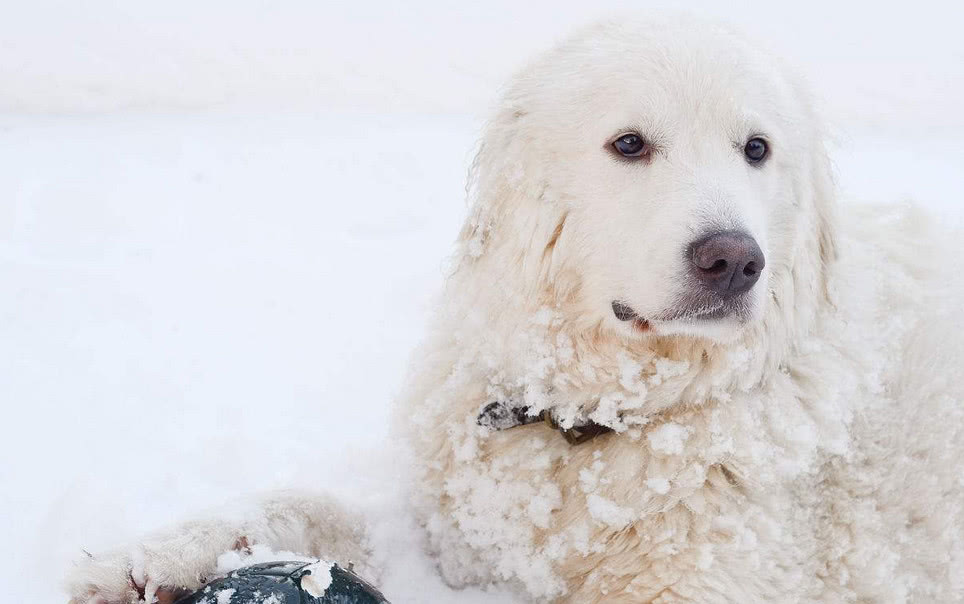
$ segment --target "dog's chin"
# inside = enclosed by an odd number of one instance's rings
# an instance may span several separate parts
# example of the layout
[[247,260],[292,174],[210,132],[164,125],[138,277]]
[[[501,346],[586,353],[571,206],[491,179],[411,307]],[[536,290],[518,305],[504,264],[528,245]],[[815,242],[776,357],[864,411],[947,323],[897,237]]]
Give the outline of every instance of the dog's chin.
[[613,306],[616,317],[624,327],[637,337],[661,337],[678,336],[704,339],[719,343],[728,343],[739,339],[750,326],[762,318],[762,305],[754,296],[751,295],[709,308],[677,308],[654,314],[649,318],[633,313],[632,318],[628,318],[629,307],[621,303],[614,302]]
[[653,320],[648,322],[648,335],[658,337],[677,336],[704,339],[723,344],[733,342],[741,337],[749,323],[746,319],[733,315],[727,315],[718,317],[677,319],[666,321]]

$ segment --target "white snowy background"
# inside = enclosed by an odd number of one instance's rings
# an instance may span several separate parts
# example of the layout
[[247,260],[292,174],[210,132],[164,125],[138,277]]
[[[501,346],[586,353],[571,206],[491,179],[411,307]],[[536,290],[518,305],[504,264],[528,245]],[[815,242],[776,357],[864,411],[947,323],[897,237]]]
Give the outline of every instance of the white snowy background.
[[[397,487],[385,454],[390,406],[421,330],[464,209],[463,181],[482,119],[502,80],[528,57],[577,25],[619,9],[650,10],[655,2],[407,2],[105,1],[1,0],[0,5],[0,552],[0,600],[11,602],[64,602],[58,581],[82,547],[95,552],[244,493],[286,486],[324,486],[341,494],[390,500]],[[732,21],[797,63],[823,98],[837,134],[836,160],[842,194],[868,202],[916,199],[955,221],[964,213],[964,9],[962,3],[695,3],[688,9]],[[509,602],[504,594],[447,591],[419,551],[418,534],[400,514],[387,518],[399,556],[384,579],[385,593],[394,602]]]

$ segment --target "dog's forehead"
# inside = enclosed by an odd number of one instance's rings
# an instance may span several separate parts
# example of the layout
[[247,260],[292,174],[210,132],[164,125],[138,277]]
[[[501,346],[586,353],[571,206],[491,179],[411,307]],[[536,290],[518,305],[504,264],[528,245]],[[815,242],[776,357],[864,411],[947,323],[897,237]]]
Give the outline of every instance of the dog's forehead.
[[564,43],[535,63],[519,77],[509,99],[523,109],[539,113],[552,120],[605,127],[619,127],[640,124],[658,130],[672,130],[682,125],[698,127],[701,119],[714,124],[728,123],[730,127],[749,127],[767,114],[792,120],[794,95],[789,84],[769,53],[758,50],[731,32],[702,23],[681,22],[663,26],[635,22],[598,26]]

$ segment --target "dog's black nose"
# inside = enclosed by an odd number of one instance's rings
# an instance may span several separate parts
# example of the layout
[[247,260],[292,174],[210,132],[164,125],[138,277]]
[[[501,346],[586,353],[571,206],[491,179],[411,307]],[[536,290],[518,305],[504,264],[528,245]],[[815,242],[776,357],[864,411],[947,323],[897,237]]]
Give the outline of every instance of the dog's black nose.
[[764,255],[754,238],[746,233],[738,231],[725,231],[711,234],[691,244],[690,255],[695,275],[704,286],[724,297],[731,297],[744,293],[753,287],[765,265]]

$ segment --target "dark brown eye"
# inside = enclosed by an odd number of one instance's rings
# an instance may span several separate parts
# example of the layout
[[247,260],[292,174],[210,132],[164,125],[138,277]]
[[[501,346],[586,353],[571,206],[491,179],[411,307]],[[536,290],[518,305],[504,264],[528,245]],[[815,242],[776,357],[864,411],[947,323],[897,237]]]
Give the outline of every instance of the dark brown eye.
[[640,135],[633,133],[628,133],[621,136],[611,144],[617,152],[624,157],[633,158],[643,156],[648,150],[649,146]]
[[747,159],[751,163],[758,163],[764,160],[768,154],[768,146],[765,140],[760,137],[749,139],[744,148],[744,153]]

